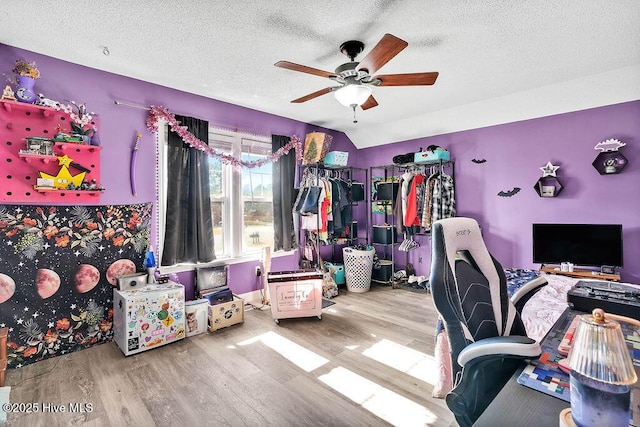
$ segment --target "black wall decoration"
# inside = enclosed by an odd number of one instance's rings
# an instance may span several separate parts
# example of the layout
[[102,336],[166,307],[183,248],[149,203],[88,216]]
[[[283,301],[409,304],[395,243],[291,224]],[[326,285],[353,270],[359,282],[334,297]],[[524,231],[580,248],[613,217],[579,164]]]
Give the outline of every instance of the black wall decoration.
[[511,190],[506,191],[504,190],[500,191],[497,195],[501,197],[511,197],[518,193],[521,189],[522,188],[516,187],[515,187]]
[[473,159],[471,160],[473,163],[480,164],[487,162],[487,160],[485,159]]
[[64,354],[112,340],[113,290],[120,275],[144,270],[144,259],[149,243],[152,203],[134,205],[88,206],[46,206],[0,205],[0,327],[9,327],[8,348],[8,368],[17,368],[48,358]]

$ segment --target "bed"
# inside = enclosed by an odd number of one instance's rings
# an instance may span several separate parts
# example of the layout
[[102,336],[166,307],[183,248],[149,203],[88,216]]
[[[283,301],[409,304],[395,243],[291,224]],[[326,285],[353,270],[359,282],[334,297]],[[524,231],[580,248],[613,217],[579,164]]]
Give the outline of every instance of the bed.
[[[536,270],[516,269],[505,269],[508,292],[510,296],[526,283],[539,276],[545,277],[548,283],[527,302],[522,311],[521,316],[529,337],[540,341],[567,307],[567,292],[581,279],[552,274],[540,273]],[[439,324],[436,330],[436,340],[435,357],[438,370],[438,380],[434,386],[432,396],[438,398],[444,398],[452,388],[451,367],[449,353],[449,348],[445,332]]]

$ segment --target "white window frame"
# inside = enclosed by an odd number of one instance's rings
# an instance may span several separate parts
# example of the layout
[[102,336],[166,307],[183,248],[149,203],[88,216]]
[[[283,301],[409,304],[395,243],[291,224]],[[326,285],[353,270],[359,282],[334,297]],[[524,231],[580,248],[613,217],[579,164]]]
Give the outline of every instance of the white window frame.
[[[196,266],[212,266],[230,264],[261,258],[262,250],[242,254],[242,247],[243,231],[244,225],[242,185],[242,169],[224,164],[223,169],[224,210],[223,217],[230,220],[223,228],[223,239],[228,248],[227,255],[219,257],[211,263],[186,263],[170,266],[160,266],[163,274],[192,268]],[[160,121],[158,125],[156,151],[158,169],[157,186],[157,234],[156,239],[158,246],[156,252],[161,263],[166,223],[166,213],[167,173],[166,150],[168,138],[168,127],[166,121]],[[230,142],[232,156],[241,160],[243,142],[248,140],[271,146],[272,143],[270,137],[210,127],[209,132],[210,142],[217,137]]]

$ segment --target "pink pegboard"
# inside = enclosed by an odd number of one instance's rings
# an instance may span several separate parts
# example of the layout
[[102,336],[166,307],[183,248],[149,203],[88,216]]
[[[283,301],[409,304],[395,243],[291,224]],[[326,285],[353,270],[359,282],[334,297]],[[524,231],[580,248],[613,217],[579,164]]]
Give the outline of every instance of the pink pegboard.
[[[26,148],[25,137],[38,137],[53,138],[58,124],[70,131],[70,118],[68,114],[51,108],[11,101],[1,100],[0,105],[0,186],[0,203],[22,203],[75,204],[79,202],[89,204],[99,204],[101,191],[67,190],[50,190],[34,189],[40,171],[56,176],[60,168],[57,156],[67,155],[77,164],[89,170],[84,177],[84,182],[91,183],[95,178],[96,184],[100,185],[100,147],[82,144],[56,142],[53,146],[54,157],[19,153]],[[72,176],[82,172],[71,165],[69,171]],[[99,127],[95,117],[92,123]]]

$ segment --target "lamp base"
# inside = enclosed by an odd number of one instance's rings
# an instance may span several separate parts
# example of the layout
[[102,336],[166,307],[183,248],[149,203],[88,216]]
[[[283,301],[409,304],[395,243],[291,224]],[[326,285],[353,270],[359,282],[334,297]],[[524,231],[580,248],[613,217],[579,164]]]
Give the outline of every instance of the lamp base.
[[567,408],[563,410],[562,410],[559,415],[559,426],[562,427],[577,427],[577,426],[573,420],[572,415],[571,408]]

